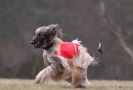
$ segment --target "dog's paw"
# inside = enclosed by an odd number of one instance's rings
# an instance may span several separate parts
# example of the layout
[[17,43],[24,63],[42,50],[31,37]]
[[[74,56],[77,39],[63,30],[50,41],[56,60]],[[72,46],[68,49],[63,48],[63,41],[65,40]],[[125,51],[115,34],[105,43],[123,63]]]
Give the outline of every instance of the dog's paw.
[[44,74],[45,69],[44,69],[38,73],[35,79],[35,83],[38,84],[42,83],[43,82],[43,78],[45,73]]

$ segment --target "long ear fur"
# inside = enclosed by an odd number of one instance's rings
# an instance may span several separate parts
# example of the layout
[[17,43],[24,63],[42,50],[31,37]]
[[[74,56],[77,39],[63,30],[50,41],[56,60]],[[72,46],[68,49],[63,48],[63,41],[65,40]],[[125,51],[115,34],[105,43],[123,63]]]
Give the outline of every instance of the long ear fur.
[[54,29],[55,33],[56,31],[57,37],[61,38],[62,36],[62,30],[58,24],[53,24],[49,25],[49,26],[53,32]]

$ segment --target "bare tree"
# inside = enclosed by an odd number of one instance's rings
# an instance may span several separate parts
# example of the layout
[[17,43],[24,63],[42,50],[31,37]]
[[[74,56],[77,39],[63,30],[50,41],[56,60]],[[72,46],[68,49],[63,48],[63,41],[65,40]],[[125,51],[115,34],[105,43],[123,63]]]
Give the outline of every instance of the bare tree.
[[127,35],[123,36],[122,31],[122,27],[116,24],[112,17],[111,18],[111,14],[110,16],[106,11],[106,7],[105,2],[104,0],[101,0],[99,4],[100,6],[100,14],[102,18],[103,23],[108,29],[108,31],[115,35],[119,41],[120,44],[125,52],[129,55],[132,60],[133,63],[133,51],[132,50],[128,45],[125,39],[127,36],[125,36]]

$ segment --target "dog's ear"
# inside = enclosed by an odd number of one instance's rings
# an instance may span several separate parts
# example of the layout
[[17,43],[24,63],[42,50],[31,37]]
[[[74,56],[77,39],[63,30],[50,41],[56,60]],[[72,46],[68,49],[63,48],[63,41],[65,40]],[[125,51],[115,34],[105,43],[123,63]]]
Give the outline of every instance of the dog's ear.
[[56,33],[57,37],[62,37],[62,30],[58,24],[52,24],[48,26],[50,27],[52,32],[55,33]]

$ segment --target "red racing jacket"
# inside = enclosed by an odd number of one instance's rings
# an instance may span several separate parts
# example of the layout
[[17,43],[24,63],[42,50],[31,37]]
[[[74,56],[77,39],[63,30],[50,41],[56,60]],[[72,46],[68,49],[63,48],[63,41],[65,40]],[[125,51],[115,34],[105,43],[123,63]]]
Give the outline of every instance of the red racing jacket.
[[71,59],[75,57],[79,52],[79,49],[78,49],[80,45],[79,43],[68,42],[64,42],[62,43],[61,43],[60,47],[60,51],[59,55],[65,57],[63,58]]

